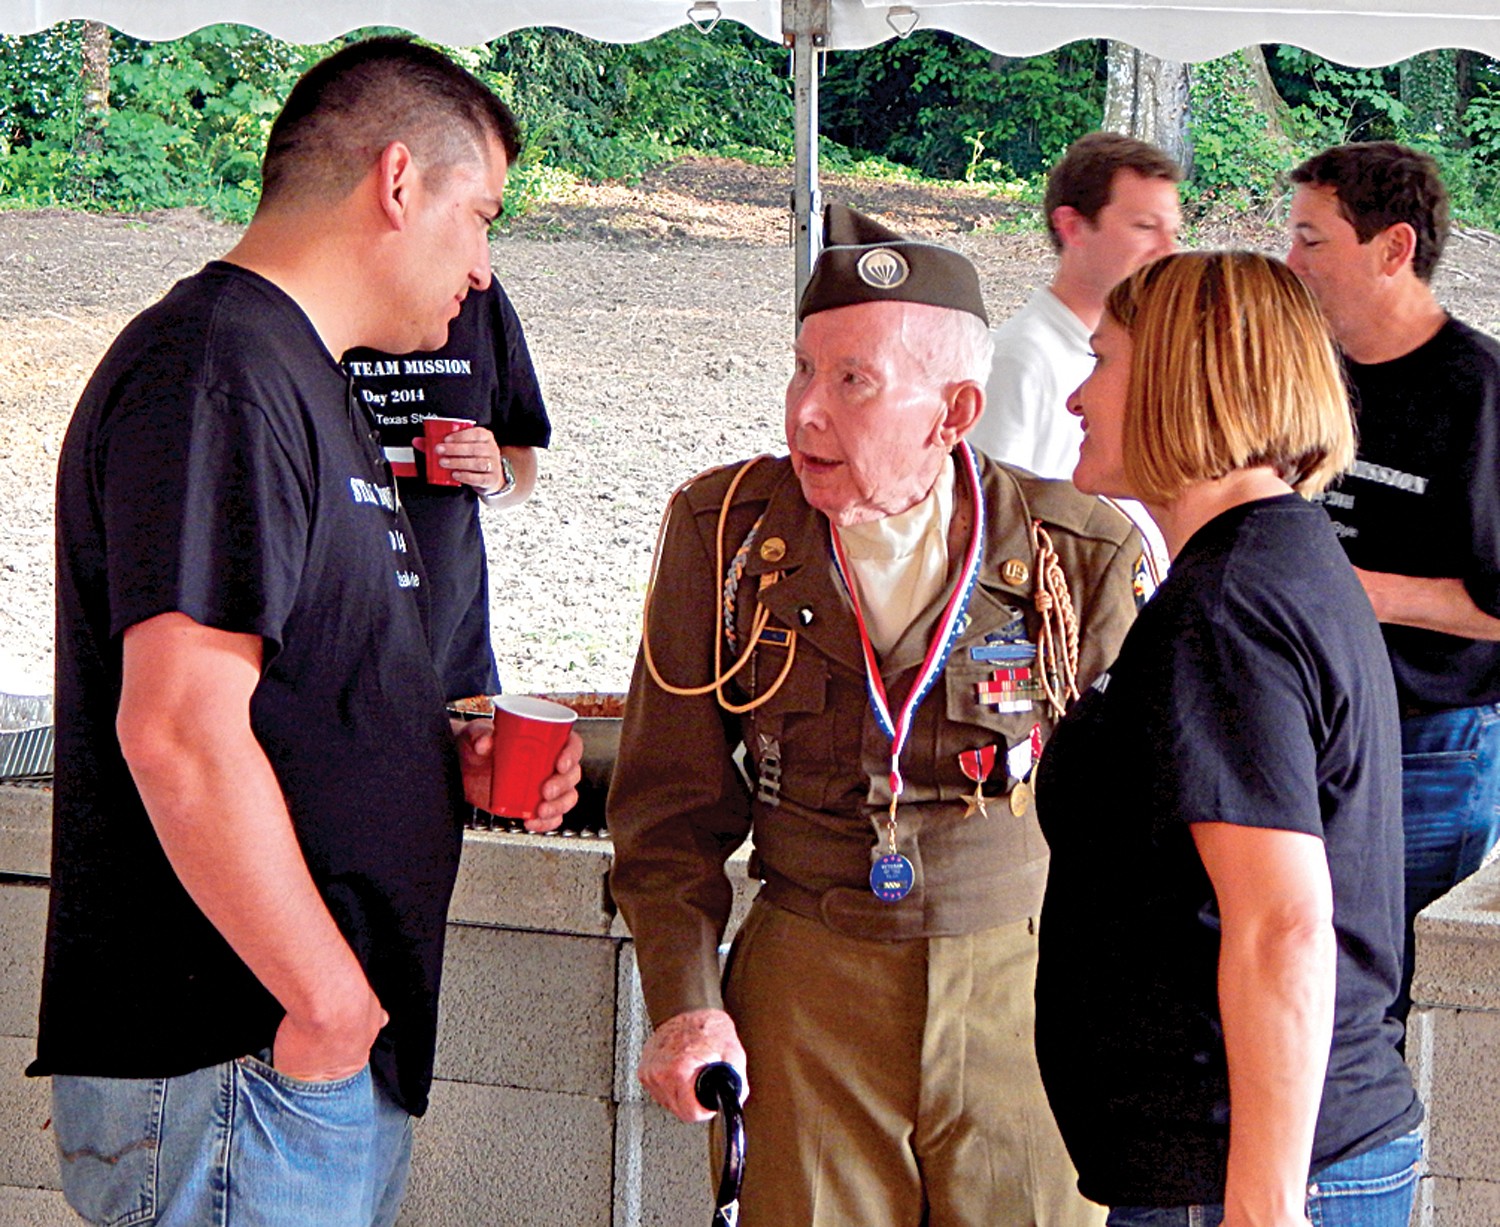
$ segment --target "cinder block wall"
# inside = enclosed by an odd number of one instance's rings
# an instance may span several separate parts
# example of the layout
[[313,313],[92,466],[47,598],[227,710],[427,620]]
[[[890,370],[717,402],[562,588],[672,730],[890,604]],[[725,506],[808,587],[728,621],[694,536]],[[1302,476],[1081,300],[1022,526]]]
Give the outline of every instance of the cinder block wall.
[[1408,1058],[1429,1113],[1426,1137],[1427,1173],[1422,1182],[1415,1220],[1425,1227],[1493,1227],[1500,1222],[1500,861],[1495,861],[1428,908],[1417,919],[1417,966],[1413,987],[1414,1011],[1408,1041]]
[[[435,1087],[430,1111],[417,1126],[411,1187],[401,1219],[402,1227],[679,1227],[710,1220],[712,1208],[706,1128],[681,1124],[644,1099],[635,1078],[635,1059],[647,1029],[630,940],[609,906],[605,882],[611,850],[607,840],[470,832],[450,916]],[[61,1199],[50,1131],[46,1080],[25,1079],[22,1072],[33,1052],[46,905],[50,831],[50,792],[0,785],[0,1226],[73,1227],[78,1222]]]

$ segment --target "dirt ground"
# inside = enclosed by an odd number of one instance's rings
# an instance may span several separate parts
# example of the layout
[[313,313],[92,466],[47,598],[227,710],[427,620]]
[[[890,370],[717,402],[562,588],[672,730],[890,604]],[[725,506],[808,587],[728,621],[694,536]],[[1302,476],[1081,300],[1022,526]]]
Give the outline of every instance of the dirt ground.
[[[519,510],[483,515],[491,566],[494,637],[507,690],[625,689],[638,634],[640,604],[660,510],[673,486],[708,466],[781,447],[781,402],[792,334],[793,258],[787,241],[790,171],[696,158],[657,171],[638,186],[588,186],[520,221],[493,245],[494,264],[525,325],[555,430],[535,496]],[[237,232],[186,210],[131,219],[45,212],[0,212],[0,523],[8,527],[0,546],[0,691],[50,691],[52,623],[52,489],[57,453],[73,404],[98,359],[125,322],[180,278],[231,247]],[[968,253],[980,267],[991,317],[1005,319],[1050,272],[1050,253],[1022,207],[970,187],[937,188],[826,176],[824,198],[849,202],[902,230],[938,238]],[[1455,235],[1436,282],[1440,297],[1461,318],[1500,334],[1500,237],[1463,230]],[[1238,245],[1281,251],[1280,228],[1238,220],[1198,225],[1185,238],[1190,246]]]

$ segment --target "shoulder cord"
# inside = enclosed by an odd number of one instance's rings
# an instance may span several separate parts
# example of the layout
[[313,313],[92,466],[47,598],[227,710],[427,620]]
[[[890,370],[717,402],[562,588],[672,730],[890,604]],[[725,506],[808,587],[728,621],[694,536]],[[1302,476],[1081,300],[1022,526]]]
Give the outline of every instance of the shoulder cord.
[[680,687],[667,682],[656,667],[649,639],[650,614],[661,560],[661,550],[673,504],[680,493],[705,474],[700,474],[679,486],[669,499],[658,530],[644,601],[642,636],[643,657],[652,680],[666,693],[681,696],[697,696],[713,692],[721,708],[732,714],[744,714],[762,705],[775,695],[789,674],[795,656],[796,631],[788,630],[787,658],[777,678],[765,692],[744,704],[738,705],[730,701],[722,688],[752,659],[761,634],[770,621],[770,611],[764,606],[757,608],[746,648],[726,671],[722,665],[725,586],[720,579],[724,574],[724,533],[729,509],[738,486],[753,466],[767,457],[763,455],[747,461],[731,481],[720,508],[716,535],[714,645],[714,680],[700,686]]
[[1079,693],[1076,686],[1079,652],[1079,625],[1066,577],[1049,535],[1039,521],[1033,521],[1033,536],[1036,548],[1036,589],[1033,602],[1042,619],[1042,633],[1039,637],[1037,667],[1039,678],[1055,718],[1062,717],[1068,700],[1077,698]]

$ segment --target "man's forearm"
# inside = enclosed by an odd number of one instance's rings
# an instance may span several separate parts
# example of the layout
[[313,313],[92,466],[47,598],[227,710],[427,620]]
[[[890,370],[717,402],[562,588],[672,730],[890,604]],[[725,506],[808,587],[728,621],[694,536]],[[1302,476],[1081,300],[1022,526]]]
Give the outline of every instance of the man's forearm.
[[1364,587],[1380,622],[1416,627],[1476,640],[1500,641],[1500,619],[1487,614],[1478,607],[1458,578],[1425,578],[1356,569],[1356,574]]
[[336,1022],[340,996],[370,991],[363,972],[313,882],[295,836],[278,783],[258,743],[251,737],[247,746],[225,738],[203,754],[190,744],[130,764],[139,792],[172,868],[197,906],[286,1011],[321,1024]]

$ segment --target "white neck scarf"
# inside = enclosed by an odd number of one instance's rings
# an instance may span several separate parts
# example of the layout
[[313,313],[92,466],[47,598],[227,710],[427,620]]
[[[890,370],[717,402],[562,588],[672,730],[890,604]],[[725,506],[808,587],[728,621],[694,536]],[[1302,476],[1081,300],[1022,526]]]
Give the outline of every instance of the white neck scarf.
[[837,529],[859,596],[871,641],[881,657],[887,653],[943,589],[949,570],[948,533],[954,509],[954,471],[951,457],[946,459],[929,495],[902,513]]

